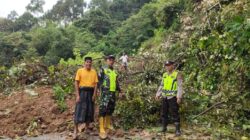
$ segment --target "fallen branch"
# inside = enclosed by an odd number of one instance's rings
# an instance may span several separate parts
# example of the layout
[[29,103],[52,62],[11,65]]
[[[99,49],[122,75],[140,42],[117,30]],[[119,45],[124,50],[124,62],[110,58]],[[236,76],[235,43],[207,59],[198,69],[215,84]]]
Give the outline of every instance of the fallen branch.
[[226,102],[222,101],[220,102],[219,102],[211,106],[207,109],[194,117],[192,118],[194,119],[208,112],[214,108]]
[[144,73],[144,71],[137,71],[139,72],[129,73],[127,75],[131,76],[139,74]]
[[218,5],[220,9],[221,7],[220,2],[218,2],[212,6],[206,10],[208,11],[208,12],[213,9],[217,7]]

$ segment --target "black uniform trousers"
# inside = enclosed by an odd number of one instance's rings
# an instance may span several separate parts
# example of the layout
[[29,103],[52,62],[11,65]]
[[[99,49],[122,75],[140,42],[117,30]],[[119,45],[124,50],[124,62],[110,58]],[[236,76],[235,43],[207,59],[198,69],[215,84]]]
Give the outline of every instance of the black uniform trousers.
[[173,117],[173,122],[176,123],[180,123],[179,108],[179,106],[177,102],[177,98],[176,97],[170,98],[172,99],[168,99],[166,98],[168,97],[162,99],[162,115],[161,113],[162,121],[163,125],[165,126],[170,123],[169,117],[170,113]]

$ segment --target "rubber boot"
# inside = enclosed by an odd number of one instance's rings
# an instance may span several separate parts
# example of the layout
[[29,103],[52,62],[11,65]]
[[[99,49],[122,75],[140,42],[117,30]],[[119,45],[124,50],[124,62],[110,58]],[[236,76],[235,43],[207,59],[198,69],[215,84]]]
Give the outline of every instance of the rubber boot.
[[161,132],[164,133],[168,132],[167,131],[167,124],[163,124]]
[[105,122],[104,117],[100,117],[99,120],[99,126],[100,130],[99,135],[100,139],[106,139],[107,137],[104,127],[104,120]]
[[111,124],[111,116],[106,116],[105,119],[105,127],[110,130],[114,130],[114,128]]
[[162,123],[162,128],[160,132],[165,133],[167,132],[167,122],[164,118],[162,121],[163,125]]
[[181,134],[180,127],[180,123],[178,122],[175,123],[176,129],[175,134],[176,136],[180,136]]

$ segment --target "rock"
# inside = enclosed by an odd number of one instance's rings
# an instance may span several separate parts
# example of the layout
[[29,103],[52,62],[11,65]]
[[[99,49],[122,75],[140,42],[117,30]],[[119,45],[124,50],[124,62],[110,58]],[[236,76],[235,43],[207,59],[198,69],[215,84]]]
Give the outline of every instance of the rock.
[[123,137],[124,135],[124,131],[121,129],[117,129],[119,130],[116,130],[115,136],[118,137]]
[[12,139],[6,136],[0,136],[0,139],[8,140],[12,140]]
[[37,136],[42,135],[42,133],[37,130],[35,132],[36,137]]
[[42,83],[46,85],[50,84],[49,83],[49,79],[48,81],[49,77],[44,77],[46,78],[43,78],[39,81]]
[[58,132],[58,128],[56,128],[52,131],[54,132]]
[[185,26],[184,29],[186,31],[193,31],[195,29],[194,26]]
[[56,115],[54,114],[52,114],[51,119],[56,119]]
[[0,110],[0,115],[7,115],[11,113],[11,110],[10,109],[6,109],[4,110]]
[[70,131],[68,134],[69,137],[72,137],[73,135],[72,131],[71,133]]
[[129,135],[134,136],[136,135],[137,132],[138,134],[139,130],[135,128],[134,128],[129,131]]
[[182,39],[186,39],[188,36],[186,32],[185,32],[179,35],[181,36],[178,36]]
[[41,126],[42,129],[46,129],[47,127],[47,125],[43,124]]
[[24,91],[25,93],[31,96],[38,96],[38,93],[31,89],[26,88]]
[[3,114],[7,115],[11,113],[11,110],[10,109],[6,109],[5,113]]
[[146,137],[150,136],[150,133],[144,130],[143,130],[140,135]]
[[134,128],[129,131],[131,132],[139,132],[140,130],[136,128]]
[[242,135],[241,140],[248,140],[248,137],[244,136],[243,137]]
[[43,133],[46,134],[51,133],[51,132],[49,129],[45,129]]
[[17,132],[18,136],[22,136],[26,135],[26,131],[22,130],[24,131],[21,131]]
[[55,105],[50,108],[50,109],[53,114],[60,114],[61,112],[59,108]]
[[93,136],[98,136],[100,134],[96,131],[92,132],[89,134]]
[[182,19],[181,19],[184,25],[188,26],[192,25],[192,21],[191,17],[187,16],[189,17],[186,17]]
[[35,88],[37,81],[33,82],[33,83],[26,86],[28,88],[26,89],[31,89]]
[[58,131],[61,132],[65,131],[67,129],[64,127],[59,127]]

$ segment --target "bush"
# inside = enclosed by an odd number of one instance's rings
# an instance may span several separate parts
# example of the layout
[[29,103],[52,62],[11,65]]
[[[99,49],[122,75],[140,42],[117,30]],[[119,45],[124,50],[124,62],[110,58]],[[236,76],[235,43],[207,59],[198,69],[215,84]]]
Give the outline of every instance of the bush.
[[54,97],[59,108],[62,112],[66,110],[67,108],[67,104],[65,103],[65,99],[66,97],[69,93],[60,86],[59,85],[55,85],[53,88]]

